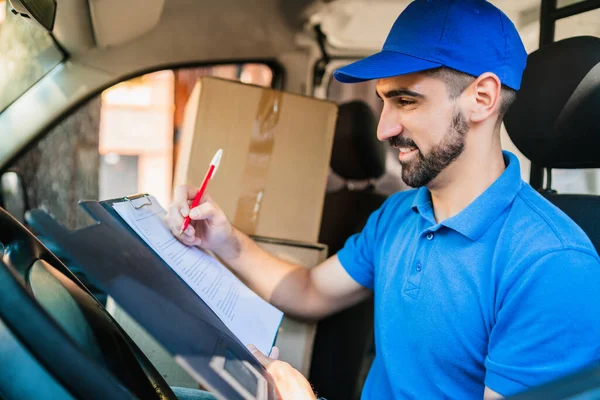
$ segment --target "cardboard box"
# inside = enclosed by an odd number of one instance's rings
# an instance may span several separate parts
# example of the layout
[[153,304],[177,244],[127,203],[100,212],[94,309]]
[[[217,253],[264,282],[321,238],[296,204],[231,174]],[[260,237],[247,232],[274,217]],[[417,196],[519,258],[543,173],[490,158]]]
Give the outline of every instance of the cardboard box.
[[180,148],[176,168],[175,185],[186,183],[199,187],[206,172],[208,165],[216,151],[221,148],[224,152],[218,172],[207,190],[236,227],[248,234],[312,242],[317,242],[334,131],[337,117],[337,107],[334,103],[307,97],[244,84],[207,77],[198,80],[186,107]]
[[[279,330],[275,345],[280,348],[280,359],[289,363],[306,377],[309,375],[316,328],[316,322],[299,321],[285,315]],[[309,243],[260,237],[252,237],[259,246],[273,255],[281,259],[307,268],[311,268],[323,262],[327,257],[328,250],[326,245],[315,243]]]

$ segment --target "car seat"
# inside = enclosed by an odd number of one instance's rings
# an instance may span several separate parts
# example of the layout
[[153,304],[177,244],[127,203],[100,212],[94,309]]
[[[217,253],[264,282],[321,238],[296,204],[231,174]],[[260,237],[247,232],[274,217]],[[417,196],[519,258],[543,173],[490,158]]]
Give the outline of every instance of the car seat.
[[505,125],[510,138],[519,150],[534,164],[546,169],[547,182],[545,187],[533,187],[564,212],[584,230],[598,251],[600,251],[600,196],[589,194],[561,194],[552,189],[552,168],[574,169],[600,168],[600,59],[600,37],[581,36],[562,40],[539,49],[529,55],[521,86],[516,100],[505,117]]
[[[362,230],[370,214],[381,206],[387,197],[376,192],[373,182],[384,174],[386,144],[378,141],[376,135],[377,119],[367,104],[361,101],[354,101],[340,105],[338,119],[335,132],[330,166],[335,179],[329,184],[324,203],[319,242],[328,245],[330,256],[338,252],[343,246],[347,238]],[[371,297],[364,302],[324,319],[318,323],[309,379],[319,394],[329,400],[347,400],[359,397],[367,370],[374,356],[373,337],[373,299]]]

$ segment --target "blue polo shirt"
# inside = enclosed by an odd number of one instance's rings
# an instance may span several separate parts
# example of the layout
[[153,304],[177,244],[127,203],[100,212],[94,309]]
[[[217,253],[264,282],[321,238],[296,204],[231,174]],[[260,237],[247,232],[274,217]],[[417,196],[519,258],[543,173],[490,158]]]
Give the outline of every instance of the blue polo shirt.
[[505,151],[506,170],[486,191],[458,214],[439,223],[435,222],[429,190],[425,188],[398,193],[392,196],[371,216],[362,232],[350,238],[338,255],[340,262],[353,279],[363,286],[374,290],[376,355],[363,390],[363,399],[482,399],[485,385],[505,397],[600,361],[600,260],[590,240],[574,222],[522,181],[517,157]]

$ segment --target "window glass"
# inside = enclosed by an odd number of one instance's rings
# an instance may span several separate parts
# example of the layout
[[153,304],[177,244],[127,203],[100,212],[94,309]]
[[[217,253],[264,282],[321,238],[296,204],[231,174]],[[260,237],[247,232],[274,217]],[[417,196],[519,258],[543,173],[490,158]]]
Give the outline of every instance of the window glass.
[[64,59],[63,55],[56,45],[48,32],[32,22],[11,12],[7,1],[0,0],[0,112],[1,112]]
[[600,195],[600,169],[580,169],[576,170],[568,169],[554,169],[552,172],[552,189],[556,190],[559,193],[586,194],[591,194]]
[[594,10],[558,20],[555,27],[555,42],[566,38],[577,36],[585,36],[583,35],[600,37],[600,9]]
[[558,0],[557,3],[557,8],[561,8],[577,3],[584,1],[585,0]]
[[173,165],[174,95],[175,73],[171,70],[148,74],[119,84],[105,91],[102,95],[99,140],[99,153],[103,160],[100,166],[100,175],[111,177],[106,180],[100,180],[99,193],[101,199],[141,192],[152,193],[162,205],[166,205],[170,199]]
[[162,205],[167,206],[171,199],[173,173],[185,105],[198,78],[207,75],[236,80],[257,85],[270,86],[273,76],[272,70],[264,64],[241,64],[167,70],[147,74],[118,84],[108,89],[75,111],[21,157],[16,162],[12,167],[23,175],[28,194],[29,203],[32,208],[42,207],[50,211],[58,221],[71,228],[88,225],[90,221],[76,204],[81,199],[105,199],[143,192],[152,193]]

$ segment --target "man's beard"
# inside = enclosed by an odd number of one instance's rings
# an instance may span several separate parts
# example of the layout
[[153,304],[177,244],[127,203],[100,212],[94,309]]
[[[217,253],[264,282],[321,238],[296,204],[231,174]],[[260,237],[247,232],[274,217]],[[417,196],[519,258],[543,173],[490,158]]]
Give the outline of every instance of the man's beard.
[[[414,159],[407,162],[400,161],[402,168],[402,180],[409,186],[415,188],[426,185],[434,179],[443,170],[460,156],[464,150],[465,142],[465,136],[469,129],[468,124],[463,114],[458,110],[453,113],[452,121],[445,136],[442,138],[441,142],[432,148],[427,154],[423,154],[419,149]],[[394,147],[411,147],[418,148],[414,141],[400,136],[396,136],[389,139],[390,144]]]

